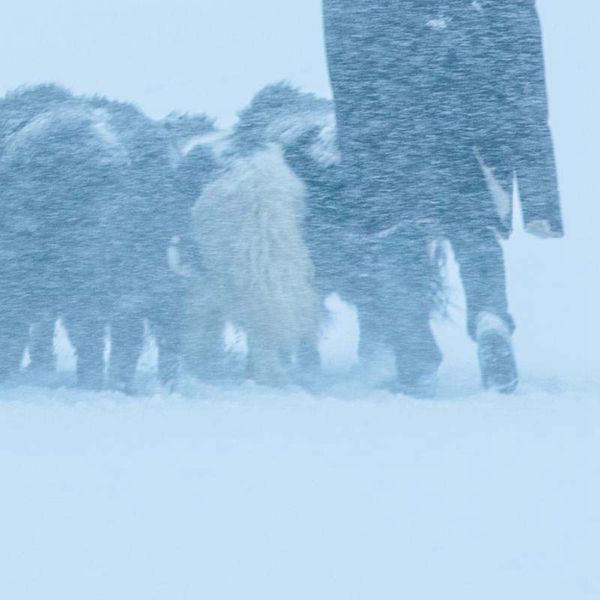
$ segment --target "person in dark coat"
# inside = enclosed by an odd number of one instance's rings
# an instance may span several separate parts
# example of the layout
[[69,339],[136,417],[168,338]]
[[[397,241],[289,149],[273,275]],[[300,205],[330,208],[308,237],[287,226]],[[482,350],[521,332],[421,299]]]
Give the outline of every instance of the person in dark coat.
[[517,180],[526,230],[542,237],[560,237],[563,233],[552,140],[548,124],[544,66],[540,26],[534,0],[363,0],[324,0],[323,9],[328,66],[335,102],[339,144],[348,191],[348,212],[368,241],[362,260],[362,285],[368,288],[360,308],[362,325],[395,347],[398,389],[418,396],[429,391],[442,357],[429,326],[432,307],[430,238],[443,237],[449,240],[458,263],[466,295],[469,333],[478,343],[483,385],[506,393],[515,390],[518,379],[510,338],[515,325],[508,311],[503,254],[498,237],[508,237],[511,229],[513,180]]

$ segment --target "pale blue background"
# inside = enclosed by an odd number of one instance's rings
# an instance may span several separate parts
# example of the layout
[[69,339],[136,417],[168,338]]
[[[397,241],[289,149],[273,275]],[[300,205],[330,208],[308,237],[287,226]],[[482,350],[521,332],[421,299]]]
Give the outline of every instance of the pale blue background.
[[174,109],[208,111],[231,120],[234,114],[260,86],[274,80],[288,79],[322,93],[328,90],[322,47],[319,0],[303,0],[295,2],[272,0],[235,1],[193,0],[22,0],[3,2],[0,24],[0,53],[3,58],[0,74],[0,93],[26,82],[31,83],[46,80],[58,81],[79,91],[96,92],[135,101],[155,117]]
[[[599,599],[600,488],[599,405],[600,276],[597,228],[600,216],[598,185],[600,6],[599,0],[539,0],[546,41],[551,106],[568,238],[544,243],[518,230],[506,247],[511,305],[518,324],[515,345],[523,375],[523,390],[513,399],[478,393],[475,351],[458,320],[443,329],[444,386],[467,368],[467,383],[439,402],[417,402],[374,391],[348,390],[341,400],[255,388],[191,388],[187,395],[137,399],[74,390],[34,388],[0,389],[0,599],[15,600],[595,600]],[[284,77],[319,93],[328,94],[318,0],[97,0],[2,0],[0,15],[0,94],[25,82],[58,81],[80,92],[96,92],[135,102],[157,118],[173,109],[206,111],[229,123],[261,85]]]

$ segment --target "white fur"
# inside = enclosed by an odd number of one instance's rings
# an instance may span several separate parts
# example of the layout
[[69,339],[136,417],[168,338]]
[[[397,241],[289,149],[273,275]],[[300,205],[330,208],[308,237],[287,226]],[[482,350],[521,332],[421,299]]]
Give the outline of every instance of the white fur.
[[[284,376],[280,356],[295,352],[303,340],[316,339],[318,323],[318,302],[313,283],[313,266],[302,233],[305,188],[302,183],[287,165],[280,147],[272,143],[264,150],[249,156],[235,159],[218,180],[208,185],[193,208],[193,222],[204,274],[202,298],[194,297],[192,302],[206,302],[209,295],[214,309],[204,307],[200,313],[213,315],[217,312],[243,328],[248,335],[249,355],[252,377],[264,383],[279,383]],[[202,336],[202,324],[194,323],[194,328],[199,326],[198,335]]]

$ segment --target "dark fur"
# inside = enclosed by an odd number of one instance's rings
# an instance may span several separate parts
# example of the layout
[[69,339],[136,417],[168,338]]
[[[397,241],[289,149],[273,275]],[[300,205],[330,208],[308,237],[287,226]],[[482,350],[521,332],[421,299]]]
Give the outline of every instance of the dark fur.
[[178,233],[187,216],[173,189],[176,152],[167,129],[144,116],[136,107],[99,98],[79,98],[56,86],[47,85],[15,91],[0,102],[0,189],[2,220],[1,265],[3,282],[0,327],[0,376],[6,376],[18,366],[32,324],[62,317],[78,354],[78,383],[95,388],[103,385],[103,354],[105,325],[111,325],[110,387],[130,390],[143,339],[143,318],[150,317],[159,341],[161,375],[165,381],[176,374],[182,281],[167,268],[166,251],[171,237]]
[[[234,135],[239,146],[245,151],[275,141],[282,145],[288,163],[306,187],[306,213],[304,234],[314,262],[318,288],[323,296],[336,292],[347,301],[358,307],[361,324],[361,354],[368,355],[372,353],[371,343],[384,337],[377,332],[380,327],[378,315],[372,315],[371,307],[376,304],[378,312],[398,312],[396,287],[393,280],[382,286],[379,273],[388,257],[402,265],[408,258],[398,255],[394,233],[388,239],[366,234],[361,225],[362,204],[356,201],[356,195],[347,186],[340,163],[336,156],[337,143],[333,121],[333,106],[331,102],[284,84],[275,84],[260,91],[248,108],[242,111]],[[431,246],[430,260],[420,268],[426,272],[422,301],[430,306],[431,312],[446,314],[448,297],[445,281],[445,245],[440,242],[435,231],[422,232]],[[328,116],[330,120],[330,148],[317,152]],[[284,136],[276,137],[283,128],[273,127],[276,121],[288,124]]]

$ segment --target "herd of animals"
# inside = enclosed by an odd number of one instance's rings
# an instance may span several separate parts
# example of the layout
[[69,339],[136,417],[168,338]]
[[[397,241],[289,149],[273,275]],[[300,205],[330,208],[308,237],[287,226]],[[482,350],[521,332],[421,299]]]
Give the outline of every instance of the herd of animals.
[[[283,84],[272,85],[260,91],[241,113],[234,127],[222,132],[204,115],[172,114],[160,121],[151,119],[134,106],[97,97],[78,96],[54,84],[21,88],[0,99],[0,306],[0,381],[20,370],[25,349],[29,351],[31,369],[54,370],[53,340],[56,320],[60,319],[76,352],[78,386],[133,391],[137,363],[143,348],[146,323],[157,342],[159,376],[163,384],[173,386],[182,371],[204,379],[226,377],[227,364],[223,356],[223,327],[230,321],[246,332],[248,345],[247,376],[262,384],[286,384],[297,373],[319,368],[317,346],[323,297],[335,290],[353,301],[343,249],[353,243],[344,227],[343,188],[339,175],[332,102]],[[110,331],[110,355],[105,365],[105,332]]]

